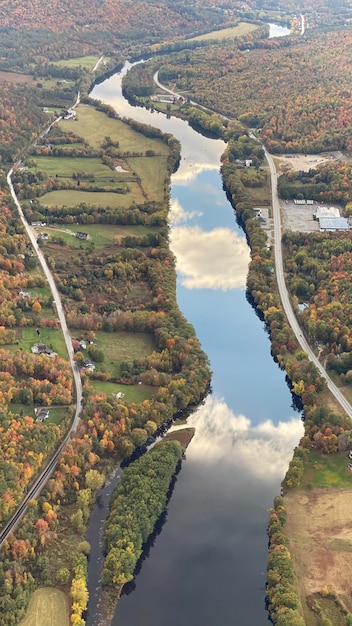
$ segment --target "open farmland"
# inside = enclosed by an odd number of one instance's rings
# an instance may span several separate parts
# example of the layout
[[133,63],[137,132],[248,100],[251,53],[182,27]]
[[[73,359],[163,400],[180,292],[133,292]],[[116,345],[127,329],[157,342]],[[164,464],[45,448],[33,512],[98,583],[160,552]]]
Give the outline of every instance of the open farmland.
[[92,70],[98,61],[99,57],[91,55],[87,55],[87,56],[64,59],[54,62],[52,64],[60,67],[79,68],[85,68],[89,70]]
[[117,208],[121,207],[125,208],[130,206],[131,202],[140,203],[145,199],[139,186],[136,182],[135,184],[129,184],[130,190],[130,194],[120,194],[112,192],[101,192],[70,190],[56,190],[43,195],[40,199],[40,203],[44,206],[52,207],[61,206],[69,207],[83,203],[93,206],[99,206]]
[[240,22],[237,26],[218,30],[209,32],[199,36],[191,38],[190,41],[222,41],[228,39],[233,39],[237,37],[240,37],[248,33],[257,29],[258,27],[257,25],[244,22]]
[[165,180],[165,171],[163,168],[164,157],[155,156],[151,158],[128,158],[127,162],[130,167],[138,176],[143,183],[141,184],[146,197],[152,201],[156,200],[162,196],[164,192]]
[[62,129],[70,130],[84,139],[88,141],[93,148],[100,148],[105,136],[109,136],[114,142],[119,141],[119,149],[131,155],[134,153],[142,154],[147,150],[152,150],[157,154],[168,155],[168,147],[160,140],[145,136],[137,132],[120,120],[112,118],[88,105],[81,104],[78,109],[77,120],[68,119],[61,122]]
[[[351,580],[352,572],[351,554],[352,550],[351,532],[352,526],[350,504],[352,493],[352,474],[346,469],[346,458],[342,471],[351,484],[350,488],[314,488],[309,491],[294,490],[285,496],[285,504],[287,511],[286,533],[290,538],[290,550],[293,560],[302,604],[307,626],[320,626],[325,623],[341,626],[346,623],[343,613],[335,603],[334,597],[351,613],[352,607]],[[318,613],[309,609],[308,604],[319,609]],[[322,621],[328,617],[331,621]]]
[[20,626],[69,626],[69,618],[68,601],[64,593],[54,588],[40,588],[34,592],[27,613],[26,618],[21,622]]
[[100,184],[104,181],[114,183],[119,182],[122,178],[120,173],[113,171],[98,158],[63,157],[49,156],[51,157],[38,156],[33,158],[34,164],[31,169],[41,171],[51,176],[72,178],[72,174],[80,172],[84,172],[85,176],[92,176]]

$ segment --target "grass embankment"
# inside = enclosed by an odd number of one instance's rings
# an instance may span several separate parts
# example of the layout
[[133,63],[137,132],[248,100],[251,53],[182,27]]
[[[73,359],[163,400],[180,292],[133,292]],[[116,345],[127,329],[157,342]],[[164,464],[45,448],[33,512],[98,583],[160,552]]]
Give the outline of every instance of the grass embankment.
[[21,621],[20,626],[69,626],[69,604],[66,594],[55,588],[47,587],[36,590],[31,599],[27,614],[25,619]]

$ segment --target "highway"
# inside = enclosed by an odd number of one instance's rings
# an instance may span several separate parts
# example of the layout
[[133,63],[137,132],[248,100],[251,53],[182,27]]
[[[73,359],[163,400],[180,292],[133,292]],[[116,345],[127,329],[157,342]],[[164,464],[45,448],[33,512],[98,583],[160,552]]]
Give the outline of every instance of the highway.
[[286,286],[283,266],[282,245],[282,236],[280,206],[277,190],[277,174],[273,158],[263,145],[264,152],[270,169],[271,181],[272,204],[274,227],[274,246],[275,266],[278,288],[283,308],[286,314],[289,323],[301,347],[308,355],[311,361],[315,364],[321,375],[325,380],[330,391],[335,397],[344,411],[352,418],[352,407],[340,390],[333,382],[322,365],[317,358],[304,336],[301,328],[298,322],[290,300],[289,294]]
[[[48,282],[52,295],[57,314],[64,338],[73,375],[76,399],[76,408],[75,415],[70,428],[64,440],[50,460],[27,494],[11,519],[0,533],[0,547],[26,512],[29,500],[36,498],[54,470],[59,457],[71,436],[76,430],[80,420],[80,415],[82,407],[82,385],[80,373],[76,363],[73,358],[74,354],[71,337],[68,329],[64,312],[59,293],[52,274],[47,264],[42,251],[38,245],[36,235],[26,219],[19,201],[16,195],[12,182],[12,177],[15,168],[19,167],[21,161],[18,161],[13,168],[11,168],[7,175],[7,182],[9,186],[10,192],[18,211],[19,216],[22,222]],[[56,119],[53,123],[40,133],[39,138],[44,137],[49,131],[51,127],[61,119],[61,117]],[[74,106],[79,105],[79,93],[76,102]]]
[[[309,358],[315,365],[326,382],[329,389],[348,416],[352,418],[352,407],[340,390],[333,382],[322,365],[317,358],[304,336],[293,309],[285,281],[283,265],[282,246],[281,242],[282,236],[280,207],[277,189],[277,174],[274,162],[272,157],[263,144],[262,145],[270,169],[271,181],[272,206],[274,226],[274,248],[275,266],[278,288],[283,308],[285,312],[289,323],[302,349],[307,353]],[[158,77],[159,72],[157,71],[152,78],[158,87],[169,93],[179,97],[178,93],[161,84]],[[190,101],[191,104],[197,106],[206,111],[216,113],[200,105],[193,101]],[[257,141],[262,142],[251,132],[250,136]],[[304,18],[302,15],[302,23],[304,28]]]

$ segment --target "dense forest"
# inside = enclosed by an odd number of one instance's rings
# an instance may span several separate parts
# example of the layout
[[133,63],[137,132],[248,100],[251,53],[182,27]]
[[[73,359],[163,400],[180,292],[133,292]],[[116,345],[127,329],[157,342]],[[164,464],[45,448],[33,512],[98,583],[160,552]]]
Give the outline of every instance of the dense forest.
[[161,82],[176,83],[176,91],[186,96],[190,95],[198,102],[231,118],[237,118],[247,125],[261,130],[261,136],[270,151],[275,153],[294,152],[311,153],[338,149],[351,150],[351,140],[351,94],[347,68],[351,60],[351,33],[349,29],[321,32],[308,31],[305,36],[267,40],[257,40],[252,36],[234,45],[229,43],[193,51],[188,50],[162,64],[159,76]]

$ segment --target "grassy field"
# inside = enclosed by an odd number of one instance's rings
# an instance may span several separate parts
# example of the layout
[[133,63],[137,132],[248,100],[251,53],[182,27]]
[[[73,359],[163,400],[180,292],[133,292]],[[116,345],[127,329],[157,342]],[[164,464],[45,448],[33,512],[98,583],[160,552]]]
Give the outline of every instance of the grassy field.
[[96,337],[96,341],[97,347],[103,350],[106,356],[106,360],[112,360],[117,359],[121,361],[127,360],[130,361],[134,359],[151,353],[155,348],[154,341],[152,335],[147,333],[123,332],[110,333],[104,332],[97,332]]
[[166,172],[164,166],[164,157],[151,157],[147,158],[128,158],[127,162],[132,171],[136,172],[142,182],[142,187],[148,198],[148,200],[155,201],[160,200],[164,195],[164,185]]
[[134,130],[120,120],[116,119],[110,118],[102,112],[95,110],[92,106],[80,104],[77,110],[77,120],[66,120],[61,122],[61,128],[71,130],[76,134],[87,140],[89,144],[96,148],[100,148],[105,136],[110,136],[113,141],[118,141],[120,150],[125,152],[134,153],[145,153],[146,150],[152,150],[157,154],[168,155],[168,146],[158,139],[148,138]]
[[35,288],[30,288],[30,293],[32,298],[46,298],[50,296],[51,296],[51,292],[49,288],[43,287],[33,287]]
[[153,388],[147,387],[143,385],[121,385],[113,383],[108,382],[104,382],[97,380],[91,380],[90,384],[95,391],[100,391],[107,395],[114,394],[121,392],[125,394],[123,400],[127,402],[142,402],[143,400],[151,398],[154,392]]
[[[150,354],[154,349],[154,341],[152,335],[145,333],[121,332],[110,333],[102,332],[97,332],[95,342],[96,346],[104,352],[105,358],[102,364],[106,371],[110,372],[111,376],[117,377],[120,376],[120,365],[122,361],[131,361],[136,358]],[[99,367],[96,368],[99,372]]]
[[[64,417],[67,409],[67,407],[63,406],[50,406],[50,411],[49,416],[47,420],[45,420],[45,424],[52,423],[59,425]],[[10,403],[8,406],[9,411],[15,414],[22,415],[26,415],[35,418],[34,405],[24,405],[20,403]]]
[[258,28],[258,25],[242,22],[240,22],[237,26],[209,32],[199,36],[191,38],[190,41],[199,41],[218,40],[233,39],[241,36]]
[[[93,241],[95,248],[101,248],[115,243],[119,243],[121,239],[127,236],[142,236],[147,234],[156,232],[156,227],[150,227],[142,225],[125,226],[121,225],[109,225],[98,224],[94,225],[71,225],[65,226],[61,225],[43,228],[42,231],[48,233],[49,237],[57,235],[63,237],[67,245],[71,247],[86,247]],[[86,232],[90,238],[89,240],[82,240],[73,236],[72,234],[81,231]],[[32,293],[37,290],[31,290]]]
[[50,347],[63,358],[67,358],[66,346],[60,329],[56,329],[40,328],[40,336],[37,335],[35,328],[21,328],[21,338],[16,348],[17,349],[21,349],[26,351],[30,351],[32,346],[37,343],[43,343]]
[[93,69],[99,58],[98,56],[88,55],[87,56],[71,58],[69,59],[63,59],[52,63],[52,65],[56,65],[60,67],[64,67],[75,68],[81,67],[86,68],[90,70]]
[[45,206],[51,207],[56,206],[64,206],[68,207],[77,205],[81,203],[85,203],[91,206],[100,206],[105,207],[109,206],[113,208],[128,208],[134,201],[136,204],[145,202],[140,186],[136,183],[129,183],[130,192],[126,194],[119,194],[111,192],[100,192],[69,190],[59,190],[47,193],[40,197],[40,203]]
[[58,589],[48,587],[36,590],[33,595],[28,609],[26,617],[20,624],[20,626],[69,626],[69,604],[66,595]]
[[85,175],[94,177],[97,182],[101,179],[106,180],[112,183],[117,182],[121,180],[121,174],[115,171],[111,170],[108,166],[103,164],[100,158],[62,157],[44,156],[30,158],[37,164],[31,169],[44,172],[52,177],[57,176],[71,178],[73,173],[84,172]]
[[305,470],[304,479],[301,486],[307,488],[324,487],[337,488],[352,487],[352,473],[348,470],[347,466],[349,462],[346,453],[327,455],[323,455],[312,450],[305,462]]

